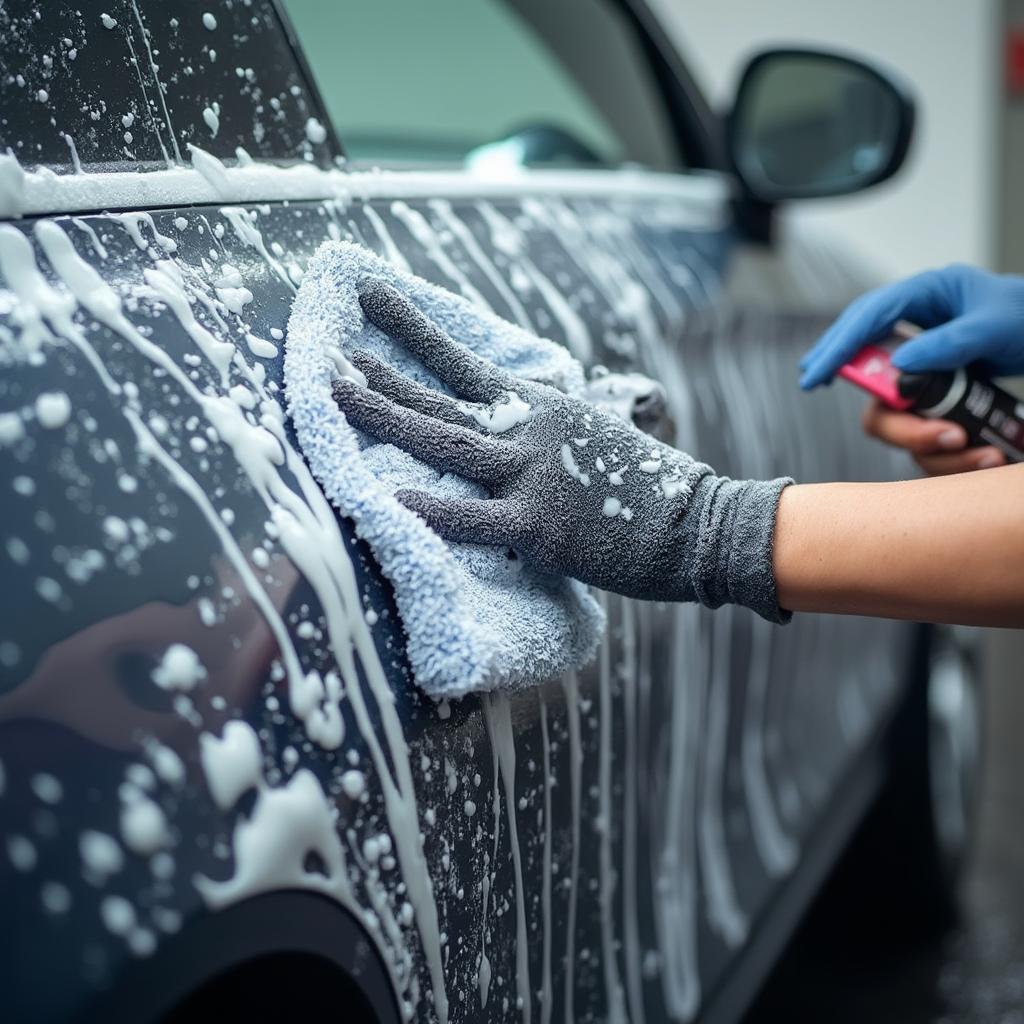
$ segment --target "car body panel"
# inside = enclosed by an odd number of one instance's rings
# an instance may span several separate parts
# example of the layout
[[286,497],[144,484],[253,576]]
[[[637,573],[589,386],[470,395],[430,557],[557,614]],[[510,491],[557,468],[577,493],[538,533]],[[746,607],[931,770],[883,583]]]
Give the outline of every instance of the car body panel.
[[[389,972],[401,1016],[458,1020],[685,1020],[697,1015],[765,921],[841,784],[852,774],[898,698],[912,651],[908,627],[871,620],[805,616],[777,629],[740,610],[669,607],[605,597],[610,627],[596,663],[527,693],[434,704],[410,680],[396,608],[368,550],[332,512],[294,444],[282,402],[283,331],[303,267],[324,240],[352,239],[570,347],[589,364],[642,371],[666,385],[678,442],[733,476],[887,477],[894,461],[859,438],[852,394],[793,398],[796,356],[859,283],[829,246],[794,236],[768,254],[735,234],[724,181],[628,172],[548,173],[478,181],[462,173],[365,175],[312,168],[208,168],[125,174],[126,186],[166,197],[152,209],[25,219],[0,228],[0,412],[9,414],[0,451],[5,587],[0,673],[0,758],[4,779],[0,884],[9,924],[0,943],[0,969],[15,1017],[56,1019],[86,1013],[143,959],[158,963],[168,939],[262,893],[299,888],[323,894],[361,923]],[[108,178],[77,174],[64,183],[30,175],[23,194],[63,211]],[[166,650],[181,642],[197,655],[203,671],[159,672]],[[338,745],[315,741],[318,709],[344,733]],[[121,858],[86,838],[91,830],[115,839]],[[311,671],[323,682],[319,699],[303,686]]]

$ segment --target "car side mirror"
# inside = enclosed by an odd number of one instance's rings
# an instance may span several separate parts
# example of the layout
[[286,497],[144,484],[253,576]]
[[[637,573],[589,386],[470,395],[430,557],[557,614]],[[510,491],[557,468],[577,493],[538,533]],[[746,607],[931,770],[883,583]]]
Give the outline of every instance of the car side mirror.
[[762,203],[841,195],[860,191],[892,177],[904,162],[913,133],[915,107],[911,92],[888,73],[845,55],[812,50],[785,49],[765,51],[753,57],[742,74],[727,127],[727,144],[732,166],[748,197]]

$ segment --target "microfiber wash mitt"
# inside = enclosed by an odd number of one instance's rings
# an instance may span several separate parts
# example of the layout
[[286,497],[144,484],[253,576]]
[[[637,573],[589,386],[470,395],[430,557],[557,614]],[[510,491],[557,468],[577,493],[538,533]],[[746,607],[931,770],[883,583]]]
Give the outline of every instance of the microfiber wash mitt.
[[286,340],[284,366],[286,399],[300,447],[320,485],[341,515],[351,519],[392,585],[407,637],[407,655],[417,683],[433,697],[451,697],[479,691],[534,686],[586,663],[594,655],[605,624],[600,607],[582,584],[526,564],[510,550],[444,542],[394,496],[397,490],[413,488],[444,497],[485,497],[480,485],[434,469],[393,445],[380,443],[350,427],[332,395],[332,381],[354,373],[344,354],[362,348],[418,382],[451,394],[401,346],[366,320],[357,295],[361,284],[371,278],[385,281],[405,294],[426,316],[481,356],[519,376],[550,384],[576,396],[584,394],[584,370],[563,347],[517,327],[445,290],[395,268],[361,246],[343,242],[325,242],[311,260],[293,304]]

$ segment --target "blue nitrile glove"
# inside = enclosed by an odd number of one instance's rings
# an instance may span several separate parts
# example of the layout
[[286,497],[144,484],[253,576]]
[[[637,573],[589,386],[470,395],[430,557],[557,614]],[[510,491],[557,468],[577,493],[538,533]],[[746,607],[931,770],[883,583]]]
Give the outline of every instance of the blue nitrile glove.
[[800,362],[802,388],[809,389],[830,381],[836,372],[865,345],[888,338],[898,320],[904,319],[924,328],[923,332],[899,347],[891,360],[899,370],[913,373],[955,369],[978,361],[993,377],[1024,373],[1024,278],[1014,275],[998,275],[959,263],[939,270],[931,270],[871,291],[851,303]]

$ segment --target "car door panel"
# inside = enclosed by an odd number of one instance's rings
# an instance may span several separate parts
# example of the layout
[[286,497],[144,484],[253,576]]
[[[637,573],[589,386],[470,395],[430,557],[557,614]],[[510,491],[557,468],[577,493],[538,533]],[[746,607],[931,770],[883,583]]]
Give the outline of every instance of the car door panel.
[[[32,835],[46,877],[76,880],[67,914],[46,918],[69,942],[58,967],[67,993],[109,985],[173,923],[193,924],[218,903],[202,899],[195,877],[225,880],[245,875],[239,828],[256,815],[252,792],[224,809],[211,798],[201,750],[232,718],[246,719],[260,736],[266,792],[280,791],[308,768],[334,804],[349,863],[350,892],[331,894],[361,914],[391,973],[399,1003],[429,1017],[431,986],[442,975],[452,1019],[503,1019],[516,1009],[551,1019],[664,1019],[689,1017],[723,978],[784,877],[794,869],[823,804],[893,700],[901,667],[899,628],[863,620],[804,618],[778,630],[730,608],[715,613],[608,599],[609,636],[595,666],[530,693],[435,706],[417,692],[405,668],[398,617],[368,551],[339,523],[366,604],[378,617],[371,634],[394,699],[390,745],[379,695],[365,680],[365,721],[343,700],[344,748],[327,752],[306,740],[290,711],[274,634],[226,552],[232,545],[260,575],[304,671],[329,672],[342,652],[332,647],[321,594],[265,531],[268,508],[230,448],[204,421],[156,356],[78,310],[85,338],[111,376],[138,389],[126,397],[107,395],[80,348],[54,341],[41,366],[7,367],[2,384],[6,409],[54,390],[72,395],[73,425],[60,439],[33,429],[31,449],[4,448],[5,479],[31,475],[39,487],[33,506],[7,513],[5,534],[20,537],[34,554],[28,566],[11,565],[9,618],[22,650],[0,701],[1,757],[18,798],[6,823],[12,835]],[[216,207],[152,212],[154,228],[177,246],[168,254],[144,221],[97,215],[58,224],[120,298],[129,321],[199,388],[221,395],[237,384],[280,402],[281,338],[300,271],[321,240],[349,236],[554,338],[612,369],[639,369],[666,384],[680,441],[725,472],[746,475],[885,472],[884,461],[854,439],[848,399],[788,409],[792,360],[827,314],[743,308],[726,291],[736,244],[714,206],[622,195],[465,196],[276,203],[226,212]],[[89,829],[120,834],[118,786],[151,772],[161,746],[185,762],[185,783],[155,777],[147,791],[173,832],[174,879],[152,877],[152,860],[128,855],[126,871],[98,887],[83,872],[71,836]],[[403,891],[417,876],[395,852],[403,807],[416,813],[443,946],[440,973],[423,951],[433,935]],[[177,640],[199,651],[208,676],[191,706],[151,684],[163,648]],[[88,780],[88,792],[45,834],[28,780],[42,772]],[[36,581],[67,571],[51,535],[73,550],[102,550],[109,564],[63,592],[52,612]],[[186,326],[173,283],[212,338],[232,345],[228,382]],[[40,672],[64,648],[91,697],[80,702]],[[135,928],[120,936],[102,928],[103,899],[119,895],[139,909]],[[140,447],[132,411],[164,426],[163,459]],[[322,873],[290,866],[262,881],[327,891]],[[26,920],[37,894],[24,882],[8,890]],[[347,771],[362,771],[364,792],[352,800],[341,781]],[[405,762],[413,792],[386,805]],[[72,951],[79,942],[95,952],[84,976]],[[275,357],[256,356],[249,334],[278,348]],[[28,719],[47,741],[22,747]],[[38,266],[61,287],[42,251]]]

